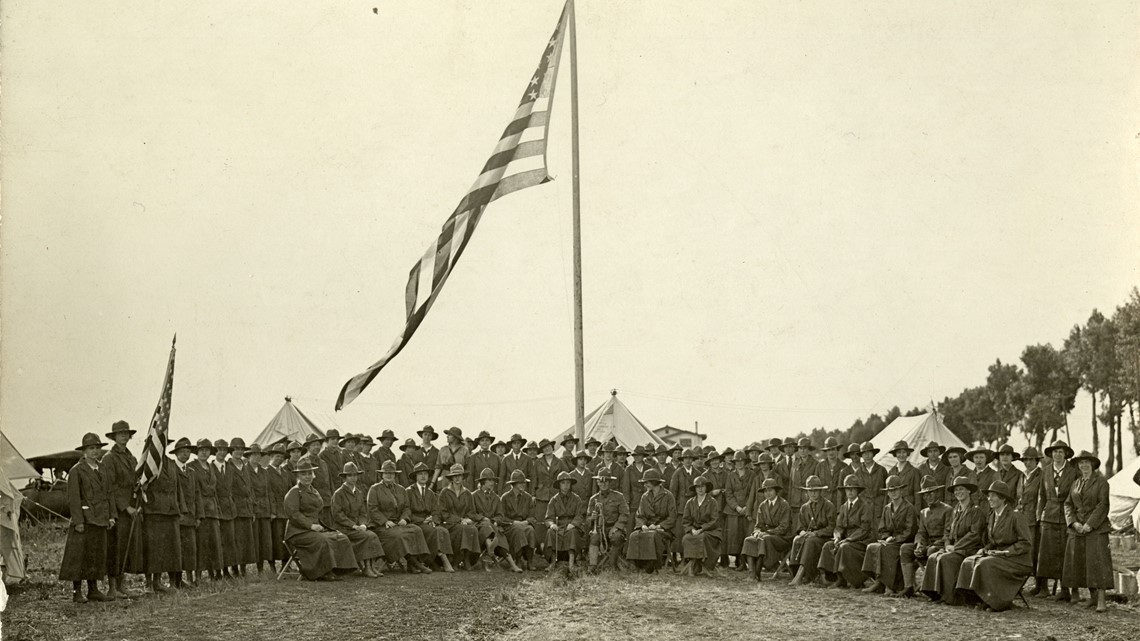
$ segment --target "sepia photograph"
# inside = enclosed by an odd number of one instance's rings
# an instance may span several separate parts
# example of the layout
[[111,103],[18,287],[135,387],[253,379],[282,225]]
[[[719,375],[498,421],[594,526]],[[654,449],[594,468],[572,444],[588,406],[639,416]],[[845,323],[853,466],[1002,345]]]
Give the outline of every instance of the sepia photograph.
[[151,640],[478,640],[772,639],[809,641],[1140,640],[1140,6],[1134,3],[740,1],[442,0],[6,2],[0,3],[0,631],[3,641]]

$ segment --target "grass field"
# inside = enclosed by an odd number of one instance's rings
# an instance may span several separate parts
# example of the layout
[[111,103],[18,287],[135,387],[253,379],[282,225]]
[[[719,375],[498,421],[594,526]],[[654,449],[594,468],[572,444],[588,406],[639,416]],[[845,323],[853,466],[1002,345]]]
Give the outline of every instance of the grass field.
[[991,639],[1083,639],[1105,641],[1140,640],[1140,614],[1136,602],[1111,604],[1109,613],[1099,615],[1075,606],[1030,599],[1030,611],[1020,607],[998,614],[932,604],[924,599],[898,600],[853,591],[787,587],[787,577],[756,584],[741,573],[729,572],[716,579],[682,577],[666,571],[660,575],[543,573],[465,572],[419,576],[391,573],[380,579],[349,578],[339,583],[314,583],[263,576],[206,586],[169,596],[148,595],[114,603],[75,605],[69,601],[69,587],[53,579],[62,547],[62,528],[25,528],[25,546],[32,575],[30,582],[15,587],[3,620],[3,638],[66,641],[82,639],[245,640],[274,639],[459,639],[528,641],[662,639],[750,639],[755,638],[857,641]]

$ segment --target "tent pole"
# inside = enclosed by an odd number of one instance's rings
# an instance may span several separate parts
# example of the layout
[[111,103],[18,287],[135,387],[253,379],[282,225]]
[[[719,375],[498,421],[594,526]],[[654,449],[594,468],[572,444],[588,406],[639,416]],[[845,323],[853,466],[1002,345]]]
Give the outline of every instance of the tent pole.
[[574,0],[569,0],[569,25],[571,92],[572,183],[573,242],[574,328],[575,384],[575,435],[580,442],[584,442],[584,360],[583,337],[581,237],[580,212],[579,130],[578,109],[576,31]]

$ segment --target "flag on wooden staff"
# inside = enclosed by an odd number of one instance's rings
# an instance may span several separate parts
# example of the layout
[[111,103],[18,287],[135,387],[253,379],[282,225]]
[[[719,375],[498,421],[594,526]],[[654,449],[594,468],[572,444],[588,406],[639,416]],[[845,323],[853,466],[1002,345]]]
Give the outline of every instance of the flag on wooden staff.
[[489,203],[507,194],[551,180],[546,167],[546,151],[549,117],[568,13],[565,7],[557,26],[544,51],[536,71],[528,83],[518,107],[478,178],[443,225],[441,232],[411,269],[405,291],[406,321],[404,328],[381,359],[346,382],[338,396],[336,411],[352,402],[371,382],[386,364],[403,349],[424,319],[464,250]]
[[172,396],[173,377],[174,371],[176,334],[172,344],[160,397],[149,426],[136,473],[137,483],[143,489],[160,474],[165,457],[166,446],[168,441],[168,433]]

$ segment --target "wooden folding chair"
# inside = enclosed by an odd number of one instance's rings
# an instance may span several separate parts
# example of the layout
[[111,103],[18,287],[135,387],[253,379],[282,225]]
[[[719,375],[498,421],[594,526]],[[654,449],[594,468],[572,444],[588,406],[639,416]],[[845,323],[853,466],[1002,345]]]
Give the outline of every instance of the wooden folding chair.
[[[282,566],[277,575],[278,582],[285,574],[295,574],[298,581],[302,579],[299,562],[296,558],[296,554],[294,548],[286,541],[282,541],[289,554],[288,558]],[[295,567],[297,571],[293,572],[288,571],[290,567]]]
[[1026,609],[1031,609],[1031,608],[1023,593],[1024,588],[1030,577],[1026,577],[1026,578],[1021,585],[1016,595],[1015,594],[1015,599],[1020,598],[1024,605]]

